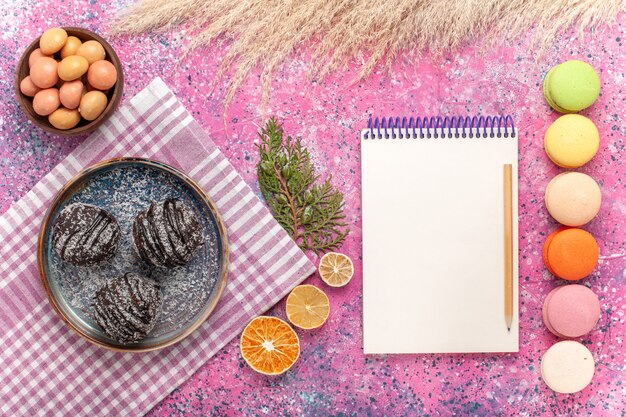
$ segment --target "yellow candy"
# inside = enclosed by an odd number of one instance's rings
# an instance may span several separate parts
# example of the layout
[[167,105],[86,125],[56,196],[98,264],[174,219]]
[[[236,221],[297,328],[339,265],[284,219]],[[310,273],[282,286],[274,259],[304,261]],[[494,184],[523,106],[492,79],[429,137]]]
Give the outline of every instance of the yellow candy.
[[76,55],[72,55],[65,58],[59,63],[58,68],[58,75],[61,80],[65,81],[69,81],[77,79],[87,72],[89,65],[88,61],[84,58],[80,56]]
[[71,129],[77,125],[80,121],[81,117],[77,109],[72,110],[61,107],[56,110],[47,117],[51,125],[58,129],[65,130]]
[[100,91],[95,90],[86,93],[80,100],[79,111],[83,118],[89,121],[95,120],[104,110],[107,104],[107,98],[105,94]]
[[72,55],[76,55],[78,49],[82,43],[80,39],[74,36],[69,36],[65,44],[60,52],[62,59]]
[[52,28],[45,31],[42,35],[40,39],[40,48],[42,53],[46,55],[51,55],[61,50],[65,44],[67,40],[68,36],[67,32],[61,28]]

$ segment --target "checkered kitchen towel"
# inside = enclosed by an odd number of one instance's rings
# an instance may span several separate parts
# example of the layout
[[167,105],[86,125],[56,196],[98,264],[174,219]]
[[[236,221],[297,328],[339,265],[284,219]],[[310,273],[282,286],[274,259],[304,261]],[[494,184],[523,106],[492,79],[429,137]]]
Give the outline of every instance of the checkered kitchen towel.
[[[205,133],[159,78],[123,106],[87,140],[48,174],[23,198],[12,206],[0,219],[0,415],[119,416],[142,415],[189,377],[208,359],[239,333],[250,319],[268,309],[314,271],[314,266],[292,241]],[[227,228],[231,253],[227,284],[219,303],[207,322],[182,342],[161,351],[137,354],[113,352],[84,341],[67,328],[51,307],[40,282],[36,258],[37,241],[40,225],[49,201],[65,182],[86,167],[102,160],[119,156],[142,156],[166,162],[185,171],[208,192],[221,214]]]

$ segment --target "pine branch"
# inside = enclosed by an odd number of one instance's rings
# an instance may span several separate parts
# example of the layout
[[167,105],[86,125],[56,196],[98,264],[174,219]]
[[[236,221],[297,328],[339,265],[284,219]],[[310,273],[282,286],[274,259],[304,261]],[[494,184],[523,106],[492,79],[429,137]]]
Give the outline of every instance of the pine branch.
[[317,254],[332,250],[338,249],[350,232],[344,220],[345,216],[343,212],[344,204],[343,195],[333,187],[329,178],[321,184],[316,183],[319,177],[315,172],[308,150],[302,145],[300,140],[294,140],[288,135],[285,141],[282,126],[272,117],[260,132],[261,144],[259,145],[260,161],[257,167],[257,174],[261,191],[277,221],[303,250],[312,250]]

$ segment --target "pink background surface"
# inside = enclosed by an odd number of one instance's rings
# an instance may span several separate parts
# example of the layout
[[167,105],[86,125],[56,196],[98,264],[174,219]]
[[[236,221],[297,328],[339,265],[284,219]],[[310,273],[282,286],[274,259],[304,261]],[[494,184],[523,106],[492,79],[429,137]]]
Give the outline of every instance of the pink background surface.
[[[360,82],[355,78],[359,67],[351,62],[343,73],[320,82],[307,78],[307,53],[297,55],[276,75],[266,116],[261,112],[258,77],[251,76],[236,97],[223,122],[224,81],[214,79],[223,51],[214,48],[195,51],[186,60],[180,58],[190,35],[178,28],[161,34],[109,39],[125,65],[125,102],[155,77],[161,76],[248,182],[258,191],[255,174],[257,131],[269,115],[277,116],[291,135],[300,137],[309,148],[319,172],[333,175],[333,183],[345,193],[347,218],[352,232],[342,250],[354,259],[356,271],[353,281],[344,289],[325,289],[331,300],[332,316],[319,331],[298,331],[303,351],[297,364],[284,376],[271,378],[254,373],[240,357],[236,339],[201,367],[199,371],[152,410],[151,416],[180,415],[506,415],[538,416],[579,414],[605,416],[626,415],[626,363],[624,346],[626,278],[626,174],[623,119],[626,110],[624,25],[626,17],[621,16],[613,28],[588,34],[582,43],[573,36],[564,36],[541,58],[528,50],[529,36],[512,45],[486,50],[471,47],[439,58],[399,59],[390,74],[379,72]],[[511,114],[520,128],[520,354],[364,356],[361,349],[361,250],[359,130],[365,126],[369,115],[469,115]],[[601,184],[603,201],[600,213],[586,228],[597,238],[601,252],[600,264],[592,275],[581,281],[600,296],[603,317],[594,331],[582,339],[594,355],[597,365],[592,385],[580,393],[567,396],[553,394],[540,379],[540,356],[557,339],[546,330],[541,319],[541,305],[546,294],[560,282],[547,273],[540,256],[545,236],[558,227],[543,206],[543,190],[551,178],[561,171],[549,161],[542,148],[543,132],[557,116],[544,102],[541,91],[542,77],[552,65],[570,58],[584,59],[598,69],[602,82],[602,95],[593,107],[583,112],[597,124],[601,134],[601,147],[595,158],[580,170],[591,175]],[[14,70],[21,53],[44,29],[53,26],[81,26],[104,34],[117,10],[128,4],[127,0],[111,2],[46,0],[41,1],[4,0],[0,5],[0,214],[4,211],[85,138],[56,138],[32,126],[21,112],[14,95]],[[284,317],[284,299],[268,314]],[[316,273],[306,282],[324,286]]]

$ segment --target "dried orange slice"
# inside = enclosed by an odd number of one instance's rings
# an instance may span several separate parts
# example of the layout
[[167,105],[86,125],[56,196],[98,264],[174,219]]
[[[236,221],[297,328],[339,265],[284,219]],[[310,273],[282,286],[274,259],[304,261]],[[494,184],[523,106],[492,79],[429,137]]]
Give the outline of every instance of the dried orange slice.
[[325,283],[333,287],[343,287],[350,281],[354,273],[354,267],[351,259],[347,256],[343,254],[334,252],[328,252],[320,259],[319,270],[320,276]]
[[242,356],[249,366],[258,372],[267,375],[277,375],[286,372],[298,359],[300,352],[300,346],[298,336],[288,323],[278,318],[267,316],[259,316],[251,321],[243,331],[240,341],[240,348]]
[[312,329],[317,328],[324,324],[328,318],[330,311],[330,306],[328,297],[323,291],[312,285],[301,285],[294,288],[287,298],[286,305],[286,313],[290,322],[296,326],[303,329]]

